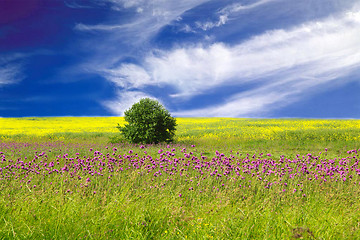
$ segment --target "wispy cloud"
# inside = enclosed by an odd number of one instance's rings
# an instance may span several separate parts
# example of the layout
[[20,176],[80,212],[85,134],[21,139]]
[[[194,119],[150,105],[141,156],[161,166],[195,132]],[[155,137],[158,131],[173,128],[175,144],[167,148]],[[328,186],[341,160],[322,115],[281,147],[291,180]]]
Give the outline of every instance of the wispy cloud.
[[210,46],[195,46],[175,49],[168,51],[157,51],[146,57],[140,67],[132,64],[124,64],[115,71],[109,69],[108,77],[117,78],[119,85],[139,89],[147,85],[172,85],[178,91],[173,97],[185,97],[189,98],[220,86],[240,86],[246,83],[261,82],[261,86],[232,96],[227,102],[208,108],[176,112],[180,116],[238,116],[249,115],[273,109],[285,103],[289,103],[298,99],[314,88],[323,87],[327,88],[334,84],[341,84],[341,78],[351,73],[360,66],[359,35],[360,24],[358,10],[319,21],[310,22],[287,30],[282,29],[270,31],[255,37],[238,45],[228,46],[222,43],[217,43]]
[[104,0],[109,2],[113,4],[114,4],[113,7],[114,10],[120,10],[123,8],[136,8],[137,13],[138,12],[142,12],[143,10],[143,6],[145,6],[148,2],[149,1],[141,0]]
[[196,28],[199,28],[205,31],[206,31],[215,27],[219,27],[225,24],[228,20],[229,19],[227,14],[224,14],[219,16],[217,21],[213,22],[212,21],[202,22],[198,22],[200,21],[195,22]]
[[79,1],[75,0],[64,0],[64,3],[67,7],[76,9],[87,8],[94,8],[90,5],[87,5],[83,3],[85,2],[80,3]]
[[227,15],[238,12],[244,10],[252,9],[260,6],[264,4],[269,3],[275,1],[280,1],[278,0],[259,0],[259,1],[246,5],[245,5],[241,3],[235,3],[225,7],[220,10],[219,13],[225,14]]
[[64,3],[67,7],[76,9],[87,8],[98,8],[100,7],[107,8],[109,4],[111,5],[111,9],[116,11],[120,11],[123,9],[137,7],[139,8],[146,3],[146,1],[140,0],[91,0],[87,1],[79,0],[64,0]]
[[13,84],[18,82],[22,80],[23,78],[22,74],[21,73],[21,69],[20,65],[14,64],[8,64],[5,66],[0,66],[0,86],[2,85],[9,84]]
[[24,74],[22,72],[22,65],[18,61],[19,58],[23,58],[23,54],[18,54],[14,53],[16,54],[6,55],[0,56],[0,87],[3,85],[12,84],[20,82],[24,78]]
[[147,1],[139,0],[124,1],[122,0],[107,0],[106,2],[113,4],[112,8],[122,12],[125,9],[134,9],[135,16],[128,21],[120,20],[114,24],[114,22],[106,24],[88,25],[80,23],[76,24],[75,29],[82,31],[92,31],[96,30],[109,31],[113,31],[114,36],[112,37],[118,39],[117,35],[122,38],[121,42],[126,42],[127,44],[132,43],[131,45],[142,44],[158,33],[161,28],[169,24],[180,17],[184,12],[209,0],[185,0],[177,2],[172,1],[160,0]]
[[256,8],[263,5],[278,0],[261,0],[254,3],[246,5],[239,3],[232,4],[223,8],[217,12],[217,20],[215,21],[210,21],[202,22],[198,21],[195,23],[196,27],[201,29],[205,31],[209,30],[215,27],[219,27],[227,23],[230,18],[231,20],[231,16],[239,12]]
[[151,98],[156,100],[160,102],[159,100],[154,97],[139,91],[119,91],[117,94],[117,99],[110,101],[106,101],[102,103],[103,105],[113,113],[122,116],[124,115],[124,111],[129,109],[132,105],[140,100],[140,99],[145,98]]
[[77,23],[74,28],[75,30],[84,31],[111,31],[120,29],[124,29],[128,27],[130,26],[124,25],[107,25],[103,24],[93,25],[88,25],[80,23]]
[[107,79],[115,83],[119,86],[126,89],[137,88],[139,89],[148,85],[152,85],[153,83],[150,77],[146,71],[142,68],[134,64],[124,64],[119,67],[120,68],[115,68],[107,70],[103,72]]

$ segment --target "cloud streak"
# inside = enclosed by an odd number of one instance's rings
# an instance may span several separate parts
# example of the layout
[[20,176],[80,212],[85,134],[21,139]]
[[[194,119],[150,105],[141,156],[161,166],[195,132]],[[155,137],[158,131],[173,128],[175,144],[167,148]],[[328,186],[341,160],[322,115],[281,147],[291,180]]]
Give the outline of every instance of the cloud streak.
[[102,103],[103,105],[113,113],[114,113],[120,116],[124,116],[124,111],[129,109],[133,104],[143,98],[151,98],[161,102],[161,101],[152,96],[149,95],[139,91],[119,91],[117,94],[117,99],[110,101],[106,101]]
[[21,68],[19,65],[15,64],[8,64],[8,65],[1,67],[0,68],[0,86],[2,85],[9,84],[13,84],[18,82],[22,80],[23,77],[21,75]]
[[22,72],[22,64],[18,63],[18,59],[23,57],[23,54],[13,54],[11,55],[6,55],[0,56],[0,87],[3,85],[14,84],[19,82],[23,80],[24,76]]
[[249,10],[259,7],[263,5],[278,0],[261,0],[254,3],[247,5],[246,5],[239,3],[232,4],[223,8],[217,13],[218,17],[217,16],[218,20],[216,21],[199,22],[199,21],[195,22],[196,28],[199,28],[205,31],[209,30],[216,27],[219,27],[227,23],[231,17],[233,15],[242,11]]

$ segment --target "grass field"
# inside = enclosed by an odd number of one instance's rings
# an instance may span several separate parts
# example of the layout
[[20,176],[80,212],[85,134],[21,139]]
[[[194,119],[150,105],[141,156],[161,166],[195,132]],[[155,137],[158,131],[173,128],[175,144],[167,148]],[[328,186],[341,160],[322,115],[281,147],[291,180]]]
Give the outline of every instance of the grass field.
[[116,128],[117,124],[124,124],[123,118],[116,117],[80,118],[0,118],[0,239],[360,239],[360,168],[359,164],[360,138],[360,120],[242,119],[216,118],[179,118],[177,136],[174,143],[167,145],[132,145],[124,142]]

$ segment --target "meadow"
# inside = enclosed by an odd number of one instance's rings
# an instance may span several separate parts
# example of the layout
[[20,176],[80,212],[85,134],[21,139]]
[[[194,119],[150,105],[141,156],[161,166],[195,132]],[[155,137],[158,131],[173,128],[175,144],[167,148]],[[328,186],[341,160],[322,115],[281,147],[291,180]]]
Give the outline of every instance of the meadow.
[[61,117],[57,118],[0,118],[0,239],[360,239],[360,168],[359,163],[360,141],[360,120],[272,119],[190,118],[179,118],[175,142],[170,144],[146,145],[127,144],[116,129],[117,123],[124,124],[124,119],[119,117],[89,117],[83,118]]

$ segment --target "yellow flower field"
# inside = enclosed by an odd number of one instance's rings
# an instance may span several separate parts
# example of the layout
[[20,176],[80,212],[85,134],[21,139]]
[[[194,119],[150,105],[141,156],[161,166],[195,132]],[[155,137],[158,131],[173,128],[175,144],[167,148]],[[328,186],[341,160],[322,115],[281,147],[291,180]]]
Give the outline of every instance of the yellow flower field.
[[305,137],[316,137],[325,140],[337,139],[348,140],[360,140],[360,120],[322,120],[288,119],[259,119],[215,118],[178,118],[178,134],[180,139],[185,138],[233,138],[233,137],[248,140],[256,140],[291,139]]
[[[210,140],[234,139],[241,140],[296,140],[303,141],[307,139],[317,139],[323,141],[332,141],[336,140],[349,141],[360,141],[360,120],[339,120],[295,119],[250,119],[228,118],[177,118],[177,125],[176,140],[188,142],[195,139]],[[116,127],[118,123],[121,125],[125,124],[124,117],[45,117],[43,118],[0,118],[0,136],[3,138],[10,138],[13,136],[60,136],[65,133],[80,134],[84,134],[99,133],[105,135],[113,136],[119,133]]]
[[89,133],[96,132],[111,133],[118,132],[117,128],[116,130],[117,123],[124,124],[124,118],[120,117],[46,117],[42,118],[40,117],[38,118],[0,118],[0,127],[1,125],[0,135],[30,135],[43,136],[51,134],[62,133]]

